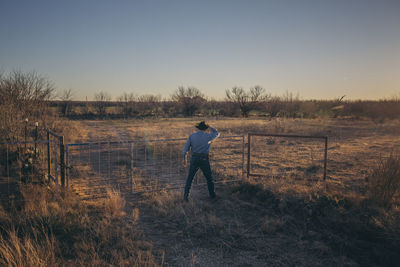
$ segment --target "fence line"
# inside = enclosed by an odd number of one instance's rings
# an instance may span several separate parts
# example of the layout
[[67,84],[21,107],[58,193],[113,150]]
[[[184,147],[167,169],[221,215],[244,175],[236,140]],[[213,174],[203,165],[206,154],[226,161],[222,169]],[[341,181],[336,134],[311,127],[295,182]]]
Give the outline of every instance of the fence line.
[[[9,142],[0,143],[5,149],[5,158],[0,163],[6,163],[1,176],[7,178],[8,187],[10,187],[10,178],[14,171],[21,179],[27,173],[23,165],[18,172],[13,170],[9,164],[11,155],[9,147],[13,146],[30,151],[21,147],[30,144],[35,144],[35,158],[38,145],[40,152],[40,160],[47,165],[47,174],[48,180],[67,188],[74,190],[85,198],[90,198],[103,195],[108,188],[112,187],[126,193],[135,193],[180,188],[184,186],[187,174],[187,169],[183,168],[181,152],[186,138],[105,141],[101,140],[92,142],[64,144],[64,137],[47,130],[47,140],[39,140],[13,143]],[[325,180],[327,169],[327,146],[328,138],[324,136],[311,136],[249,133],[247,141],[247,151],[245,135],[237,135],[221,136],[213,141],[212,148],[210,152],[211,163],[216,183],[243,180],[246,170],[248,176],[268,176],[271,172],[274,159],[279,168],[285,167],[284,162],[289,160],[287,153],[279,154],[282,149],[289,149],[286,145],[278,142],[274,145],[280,148],[274,152],[277,158],[272,154],[268,154],[268,158],[265,162],[265,150],[273,146],[265,147],[265,142],[255,144],[251,137],[325,139],[323,176]],[[205,184],[205,180],[199,171],[194,180],[193,185]],[[300,157],[303,153],[296,150],[304,148],[303,144],[298,143],[290,148]],[[254,163],[264,174],[253,172]],[[312,147],[311,152],[312,161],[315,153],[321,153]],[[34,163],[44,169],[46,169],[37,159]],[[47,145],[47,163],[44,155],[45,147]],[[245,152],[247,152],[247,169],[245,165]],[[252,164],[251,157],[257,160]]]

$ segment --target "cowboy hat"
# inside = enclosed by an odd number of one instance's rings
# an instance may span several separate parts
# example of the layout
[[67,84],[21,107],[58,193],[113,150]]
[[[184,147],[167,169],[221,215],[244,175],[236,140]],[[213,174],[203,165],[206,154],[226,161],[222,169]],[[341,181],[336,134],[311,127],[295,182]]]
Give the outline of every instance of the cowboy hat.
[[202,121],[197,125],[194,126],[200,130],[205,130],[209,128],[209,125],[206,124],[205,121]]

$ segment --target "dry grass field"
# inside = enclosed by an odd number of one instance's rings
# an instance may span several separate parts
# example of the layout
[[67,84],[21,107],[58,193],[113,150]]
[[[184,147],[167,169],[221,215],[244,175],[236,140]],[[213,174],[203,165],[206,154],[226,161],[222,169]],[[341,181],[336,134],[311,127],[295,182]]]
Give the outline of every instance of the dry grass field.
[[[358,194],[365,191],[366,179],[372,167],[377,164],[380,158],[388,157],[390,153],[397,150],[400,146],[400,121],[390,121],[378,124],[368,120],[363,121],[359,120],[287,119],[275,119],[271,120],[263,119],[212,119],[207,121],[219,130],[222,136],[237,135],[246,135],[250,132],[301,135],[325,135],[329,137],[328,148],[328,165],[327,180],[323,185],[342,194]],[[314,140],[275,138],[258,138],[253,145],[252,172],[264,174],[269,177],[268,182],[287,183],[294,179],[301,181],[293,182],[296,186],[302,183],[301,178],[314,178],[312,184],[318,184],[322,177],[323,141],[319,140]],[[116,140],[185,138],[196,129],[192,126],[199,120],[171,119],[149,120],[88,121],[72,121],[69,131],[65,133],[67,142],[81,142],[103,140]],[[233,165],[241,166],[241,157],[235,157]],[[217,146],[229,146],[229,142],[221,142]],[[180,153],[181,147],[177,146],[175,153]],[[219,149],[214,149],[213,153],[218,154]],[[276,174],[279,169],[284,171]],[[246,144],[245,153],[248,149]],[[285,179],[275,179],[285,177]]]
[[[28,185],[22,188],[22,197],[35,200],[22,205],[0,210],[3,236],[0,245],[0,264],[7,266],[53,266],[57,265],[74,266],[217,266],[396,266],[400,260],[400,215],[399,194],[395,195],[390,206],[383,207],[374,201],[368,186],[376,172],[379,162],[398,150],[400,143],[400,121],[389,121],[378,124],[368,120],[244,119],[224,119],[206,120],[220,131],[222,136],[246,134],[250,132],[304,135],[325,135],[329,136],[328,151],[328,171],[326,180],[322,181],[321,168],[322,142],[279,138],[258,138],[254,144],[254,155],[252,159],[254,171],[263,172],[266,177],[251,177],[240,182],[220,183],[216,188],[219,198],[215,201],[208,200],[205,185],[195,186],[189,203],[182,202],[182,190],[163,190],[139,194],[132,194],[106,189],[106,197],[87,201],[72,192],[62,193],[51,187],[35,186]],[[83,142],[99,140],[115,140],[185,138],[196,129],[192,126],[200,120],[186,119],[68,121],[63,133],[67,143]],[[215,161],[223,145],[232,143],[219,141],[214,144]],[[232,157],[228,171],[241,163],[239,157]],[[216,172],[216,181],[225,173]],[[204,180],[201,174],[196,180]],[[79,192],[79,183],[74,188]]]

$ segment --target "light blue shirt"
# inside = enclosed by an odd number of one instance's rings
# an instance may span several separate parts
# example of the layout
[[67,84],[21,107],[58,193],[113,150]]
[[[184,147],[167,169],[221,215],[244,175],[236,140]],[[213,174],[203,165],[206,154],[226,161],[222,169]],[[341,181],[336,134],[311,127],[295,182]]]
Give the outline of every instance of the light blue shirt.
[[211,131],[211,133],[207,133],[203,131],[200,130],[190,135],[186,142],[186,143],[183,149],[182,155],[184,159],[190,147],[191,147],[192,152],[196,153],[207,154],[209,153],[210,147],[212,140],[216,139],[219,135],[218,131],[214,128],[213,127],[209,127]]

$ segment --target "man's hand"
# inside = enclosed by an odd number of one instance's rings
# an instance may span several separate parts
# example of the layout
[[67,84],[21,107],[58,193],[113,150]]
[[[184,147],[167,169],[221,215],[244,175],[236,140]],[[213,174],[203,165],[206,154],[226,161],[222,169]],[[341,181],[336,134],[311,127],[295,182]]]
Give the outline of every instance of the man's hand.
[[187,163],[187,160],[185,159],[182,161],[183,167],[186,167]]

